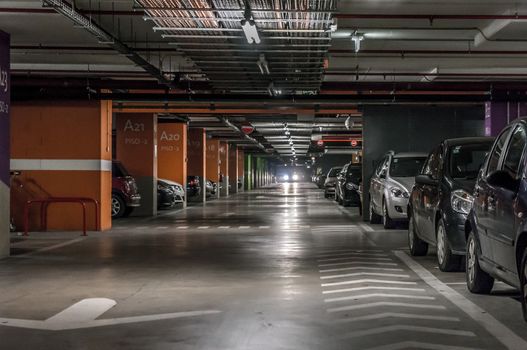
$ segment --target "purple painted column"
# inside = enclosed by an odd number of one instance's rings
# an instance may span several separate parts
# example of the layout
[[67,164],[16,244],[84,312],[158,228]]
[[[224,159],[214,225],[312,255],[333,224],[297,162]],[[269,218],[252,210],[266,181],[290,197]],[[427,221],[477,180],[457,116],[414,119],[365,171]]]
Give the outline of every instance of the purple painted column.
[[10,206],[10,177],[9,173],[10,167],[10,154],[9,149],[10,141],[9,130],[10,132],[9,120],[10,98],[10,38],[8,34],[0,31],[0,258],[5,257],[9,255],[9,230],[10,216],[9,212]]
[[485,136],[497,136],[506,125],[518,118],[527,116],[527,104],[520,102],[486,102],[485,107]]

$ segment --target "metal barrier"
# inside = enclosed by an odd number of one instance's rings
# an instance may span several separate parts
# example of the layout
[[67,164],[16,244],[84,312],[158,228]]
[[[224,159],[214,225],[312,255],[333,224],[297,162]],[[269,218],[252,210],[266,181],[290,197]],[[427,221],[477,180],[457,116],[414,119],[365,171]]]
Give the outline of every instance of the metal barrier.
[[97,230],[99,227],[99,202],[95,199],[83,197],[49,197],[51,198],[28,200],[25,205],[24,212],[24,236],[29,236],[29,211],[32,204],[36,203],[40,204],[40,229],[46,231],[47,229],[47,214],[49,205],[53,203],[77,203],[81,205],[83,212],[83,236],[87,236],[86,209],[86,202],[94,204],[95,210],[95,225]]

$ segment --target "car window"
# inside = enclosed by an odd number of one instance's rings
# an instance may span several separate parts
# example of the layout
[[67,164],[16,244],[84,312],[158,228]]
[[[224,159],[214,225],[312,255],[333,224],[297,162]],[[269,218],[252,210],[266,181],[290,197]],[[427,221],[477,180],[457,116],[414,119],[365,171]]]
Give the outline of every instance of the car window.
[[484,162],[491,146],[491,142],[482,142],[484,143],[464,144],[451,147],[449,153],[449,174],[452,178],[459,179],[476,179],[480,169]]
[[392,160],[390,167],[390,177],[415,177],[421,170],[426,159],[425,157],[403,157],[397,158],[397,157]]
[[384,164],[386,160],[386,156],[385,158],[384,156],[378,164],[375,171],[376,176],[379,176],[383,167]]
[[494,172],[498,169],[499,163],[500,158],[507,138],[509,134],[510,128],[507,128],[500,134],[490,155],[487,167],[486,174],[488,175]]
[[521,161],[526,141],[527,136],[524,127],[520,125],[513,131],[505,157],[503,165],[503,170],[509,172],[513,178],[517,179],[519,178]]
[[440,175],[442,166],[442,147],[440,146],[434,150],[429,156],[423,168],[423,174],[428,175],[435,179],[438,179]]

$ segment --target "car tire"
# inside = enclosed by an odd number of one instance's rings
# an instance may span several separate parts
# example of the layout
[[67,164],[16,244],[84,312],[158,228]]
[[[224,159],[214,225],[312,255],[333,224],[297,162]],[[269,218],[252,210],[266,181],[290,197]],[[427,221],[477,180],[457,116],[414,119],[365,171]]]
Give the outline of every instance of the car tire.
[[111,217],[115,219],[123,217],[124,213],[125,213],[126,207],[125,203],[121,196],[117,194],[112,194],[111,203]]
[[522,309],[522,314],[524,319],[527,323],[527,248],[524,250],[521,262],[519,274],[520,282],[521,301]]
[[489,294],[492,289],[494,282],[494,278],[492,277],[486,272],[482,270],[479,264],[477,243],[473,232],[471,232],[467,241],[466,270],[466,283],[469,291],[476,294]]
[[395,222],[391,219],[389,215],[387,206],[385,201],[383,201],[383,209],[382,222],[385,230],[386,229],[393,229],[395,226]]
[[415,230],[415,223],[413,215],[409,217],[408,230],[408,241],[410,253],[413,256],[423,256],[427,255],[429,246],[429,244],[419,238]]
[[378,224],[382,222],[381,221],[382,217],[380,215],[376,214],[373,208],[373,206],[371,198],[370,197],[369,212],[369,219],[370,223],[374,224]]
[[440,219],[437,225],[436,230],[437,256],[437,260],[439,269],[444,272],[451,272],[459,270],[460,264],[462,257],[458,255],[454,255],[451,249],[446,232],[444,224],[442,219]]

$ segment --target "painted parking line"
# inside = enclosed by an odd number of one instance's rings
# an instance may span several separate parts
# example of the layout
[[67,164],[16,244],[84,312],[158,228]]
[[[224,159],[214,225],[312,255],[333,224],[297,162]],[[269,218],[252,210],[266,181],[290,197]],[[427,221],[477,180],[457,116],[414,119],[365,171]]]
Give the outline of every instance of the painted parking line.
[[404,278],[409,278],[410,276],[406,274],[393,274],[389,273],[369,272],[360,272],[356,273],[352,273],[335,275],[322,276],[320,277],[322,280],[329,279],[346,278],[362,276],[374,276],[383,277]]
[[319,262],[342,261],[359,259],[362,260],[381,261],[393,261],[393,259],[389,258],[378,257],[358,256],[354,257],[342,257],[332,258],[318,259]]
[[358,223],[359,227],[365,231],[370,232],[375,232],[375,229],[368,225],[362,223]]
[[402,294],[377,293],[371,293],[369,294],[355,295],[353,296],[339,297],[324,299],[324,302],[328,303],[345,301],[366,299],[373,298],[384,298],[388,299],[393,298],[405,299],[426,300],[435,300],[435,297],[427,296],[422,296]]
[[218,229],[228,229],[232,226],[218,226]]
[[160,230],[164,230],[170,228],[167,226],[158,226],[160,227],[156,227],[156,229]]
[[199,226],[196,228],[201,229],[209,229],[210,226]]
[[270,226],[260,226],[257,228],[262,229],[270,229]]
[[438,316],[418,314],[402,313],[387,312],[385,313],[380,313],[367,315],[363,316],[351,317],[344,319],[338,319],[333,322],[337,324],[346,323],[360,322],[374,320],[381,320],[391,318],[411,319],[424,320],[440,321],[453,322],[460,322],[460,319],[456,317],[444,316]]
[[363,252],[347,252],[345,253],[340,253],[328,254],[318,255],[317,257],[322,259],[323,258],[334,258],[338,257],[357,256],[362,256],[381,257],[385,257],[389,255],[381,253]]
[[339,250],[323,251],[318,254],[320,255],[334,254],[343,253],[380,253],[384,252],[383,250],[375,249],[337,249]]
[[356,264],[363,265],[370,264],[368,265],[388,266],[398,266],[398,264],[394,262],[393,263],[389,262],[374,262],[361,260],[357,260],[357,261],[346,262],[330,263],[319,264],[318,266],[320,267],[339,266],[352,265]]
[[329,269],[323,269],[319,271],[320,273],[339,272],[347,271],[360,270],[366,270],[385,271],[390,271],[395,272],[400,271],[404,271],[403,269],[397,268],[385,268],[373,267],[359,266],[356,266],[352,267],[337,268]]
[[414,341],[404,341],[402,342],[389,344],[371,348],[366,349],[369,350],[393,350],[414,349],[437,350],[481,350],[481,348],[477,348],[458,346],[452,346],[439,344],[422,342]]
[[47,247],[42,248],[31,252],[19,255],[14,255],[10,257],[18,258],[21,258],[30,257],[30,256],[45,252],[50,251],[64,247],[80,242],[88,238],[86,237],[81,237],[74,239],[70,240]]
[[344,293],[360,291],[371,290],[380,290],[385,291],[392,290],[397,291],[420,292],[425,292],[425,289],[421,288],[398,287],[380,286],[367,286],[365,287],[359,287],[342,289],[330,290],[326,290],[322,291],[322,294],[327,294]]
[[406,325],[390,325],[392,326],[377,327],[364,330],[356,331],[348,333],[343,337],[347,338],[351,338],[367,336],[381,334],[389,332],[393,332],[408,331],[413,333],[418,332],[436,334],[448,335],[455,336],[474,337],[476,336],[473,332],[453,329],[446,329],[433,327],[429,327]]
[[187,229],[190,227],[188,226],[178,226],[177,229]]
[[485,329],[499,341],[509,349],[514,350],[522,350],[527,349],[527,342],[483,309],[441,281],[405,253],[401,251],[395,251],[394,254],[400,259],[426,283],[464,312]]
[[369,283],[391,284],[412,285],[418,284],[416,283],[418,282],[410,281],[397,281],[389,280],[367,279],[361,279],[359,280],[343,281],[339,282],[325,283],[320,286],[324,287],[328,287],[335,286],[352,284]]
[[390,302],[375,302],[373,303],[362,304],[356,305],[351,305],[339,307],[331,308],[326,311],[329,313],[334,313],[338,312],[355,310],[371,308],[398,307],[422,309],[445,310],[446,308],[445,306],[432,304],[418,304],[412,303]]
[[239,226],[238,229],[249,229],[252,227],[250,226]]

